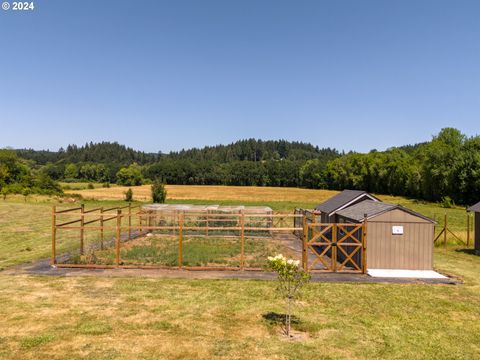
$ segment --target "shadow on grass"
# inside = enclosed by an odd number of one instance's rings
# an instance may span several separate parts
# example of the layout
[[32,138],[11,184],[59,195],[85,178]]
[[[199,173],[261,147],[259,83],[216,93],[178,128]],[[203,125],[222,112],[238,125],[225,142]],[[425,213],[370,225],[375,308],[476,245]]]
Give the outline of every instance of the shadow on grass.
[[[291,324],[292,330],[299,332],[311,334],[316,333],[322,329],[324,325],[319,322],[310,321],[306,320],[302,320],[298,317],[292,314],[291,319]],[[271,332],[280,327],[284,332],[286,323],[286,314],[284,314],[273,312],[268,312],[261,315]]]
[[[273,326],[277,325],[284,326],[286,321],[286,314],[281,314],[273,312],[270,312],[262,314],[263,319],[270,325]],[[300,324],[300,322],[299,318],[292,314],[291,319],[291,323],[292,325],[296,325]]]
[[461,249],[456,249],[455,252],[478,256],[480,255],[475,249],[467,249],[463,248]]

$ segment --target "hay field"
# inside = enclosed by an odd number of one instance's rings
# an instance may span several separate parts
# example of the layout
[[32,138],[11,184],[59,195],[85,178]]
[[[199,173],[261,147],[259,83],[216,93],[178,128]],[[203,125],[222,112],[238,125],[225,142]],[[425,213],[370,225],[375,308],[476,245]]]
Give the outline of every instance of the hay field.
[[[219,204],[224,205],[255,205],[270,206],[274,211],[290,213],[296,208],[312,208],[338,193],[332,190],[270,187],[225,186],[191,185],[167,185],[167,203]],[[458,206],[448,209],[443,208],[438,204],[397,196],[375,194],[381,200],[390,203],[399,204],[418,212],[437,221],[439,225],[436,229],[439,231],[444,222],[444,215],[448,213],[450,228],[459,236],[466,239],[466,213],[464,208]],[[65,190],[66,193],[82,195],[84,199],[94,201],[116,201],[124,199],[124,194],[130,187],[117,186],[110,188],[102,188],[75,190]],[[136,201],[151,201],[150,185],[131,187]]]
[[[338,193],[337,191],[293,188],[267,187],[227,186],[201,185],[167,185],[167,198],[174,200],[195,200],[218,201],[229,201],[227,200],[250,202],[280,202],[319,203]],[[135,200],[146,201],[151,199],[151,189],[150,185],[128,187],[120,186],[108,188],[102,188],[79,190],[67,190],[66,193],[76,193],[82,195],[85,199],[100,200],[119,200],[124,198],[124,193],[131,187]]]

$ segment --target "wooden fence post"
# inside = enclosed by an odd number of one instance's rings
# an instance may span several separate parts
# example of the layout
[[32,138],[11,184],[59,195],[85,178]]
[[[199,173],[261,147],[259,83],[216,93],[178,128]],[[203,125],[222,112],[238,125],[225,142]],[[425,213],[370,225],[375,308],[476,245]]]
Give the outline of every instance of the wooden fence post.
[[362,255],[362,273],[366,273],[367,271],[367,219],[368,215],[364,214],[363,230],[362,249],[363,254]]
[[448,224],[448,220],[447,213],[445,213],[444,218],[444,245],[445,253],[447,250],[447,238]]
[[245,262],[244,245],[245,247],[244,228],[244,214],[242,210],[241,219],[240,217],[241,223],[241,249],[240,266],[241,270],[244,270]]
[[53,206],[52,209],[52,252],[51,265],[55,265],[56,263],[56,206]]
[[[306,236],[304,240],[305,244],[306,253],[305,260],[305,267],[306,271],[309,271],[309,259],[308,254],[309,236],[310,232],[309,228],[308,223],[307,213],[305,213],[306,229]],[[312,229],[311,227],[312,233],[312,239],[315,235],[315,223],[313,220],[310,224],[312,225]]]
[[470,245],[470,217],[471,217],[469,212],[467,212],[467,240],[466,245],[468,249]]
[[104,217],[103,215],[104,209],[102,206],[100,209],[100,246],[101,250],[104,250]]
[[81,209],[80,230],[80,255],[83,255],[84,253],[84,237],[85,233],[84,228],[84,217],[85,205],[83,204],[81,204]]
[[179,215],[179,244],[178,263],[178,267],[181,269],[183,266],[183,229],[184,215],[185,214],[181,213]]
[[128,208],[128,227],[129,225],[128,232],[128,240],[132,239],[131,238],[131,204],[129,201]]
[[120,253],[121,233],[121,215],[122,211],[121,210],[117,210],[117,216],[116,235],[116,265],[119,266],[120,264]]
[[334,223],[332,227],[332,239],[331,250],[332,254],[331,258],[332,266],[332,271],[335,272],[337,271],[337,249],[338,251],[337,242],[337,233],[338,229],[336,223]]
[[306,214],[304,211],[302,219],[303,231],[302,253],[302,264],[304,271],[307,271],[307,257],[308,253],[307,244],[308,230],[306,218]]

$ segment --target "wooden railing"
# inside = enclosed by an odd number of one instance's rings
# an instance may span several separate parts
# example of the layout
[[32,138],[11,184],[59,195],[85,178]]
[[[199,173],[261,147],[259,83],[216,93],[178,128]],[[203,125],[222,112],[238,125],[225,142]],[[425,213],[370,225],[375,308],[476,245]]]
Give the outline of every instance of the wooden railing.
[[[125,206],[108,208],[100,207],[86,210],[84,204],[76,208],[59,210],[54,206],[52,210],[52,253],[51,264],[61,267],[110,267],[106,265],[86,264],[69,264],[57,262],[57,234],[59,230],[78,232],[78,251],[80,255],[85,255],[85,235],[87,231],[98,231],[99,243],[99,249],[103,250],[105,246],[105,231],[114,231],[115,262],[114,267],[128,267],[122,265],[121,252],[122,235],[125,242],[139,236],[143,236],[150,232],[159,232],[164,236],[173,236],[178,238],[178,268],[185,268],[183,264],[183,242],[186,237],[210,237],[237,238],[240,244],[239,265],[235,269],[246,269],[245,260],[245,238],[269,238],[275,232],[305,232],[306,220],[305,215],[295,214],[249,213],[200,213],[177,211],[156,213],[143,210],[137,205],[129,204]],[[298,217],[303,226],[296,226]]]

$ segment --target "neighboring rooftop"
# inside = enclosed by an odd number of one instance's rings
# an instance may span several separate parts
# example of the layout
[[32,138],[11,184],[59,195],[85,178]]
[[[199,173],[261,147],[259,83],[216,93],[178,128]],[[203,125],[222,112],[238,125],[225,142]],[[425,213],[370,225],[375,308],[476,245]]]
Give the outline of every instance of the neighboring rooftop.
[[471,212],[480,212],[480,202],[468,208],[467,210]]
[[364,219],[365,215],[367,215],[367,219],[374,217],[386,212],[390,211],[394,209],[399,209],[403,211],[407,212],[413,215],[429,221],[434,223],[434,221],[422,215],[411,210],[396,204],[392,204],[376,201],[366,200],[346,208],[337,212],[337,214],[348,219],[360,222]]
[[343,190],[342,192],[334,196],[323,203],[316,206],[315,210],[321,211],[322,213],[331,214],[337,211],[342,209],[350,204],[362,199],[369,200],[379,202],[380,200],[372,195],[368,194],[366,191],[354,190]]

